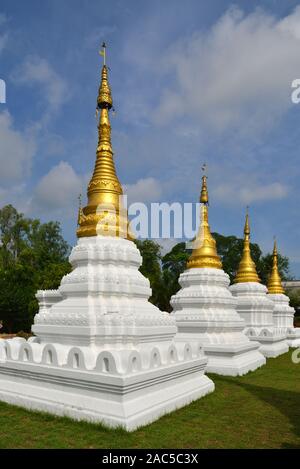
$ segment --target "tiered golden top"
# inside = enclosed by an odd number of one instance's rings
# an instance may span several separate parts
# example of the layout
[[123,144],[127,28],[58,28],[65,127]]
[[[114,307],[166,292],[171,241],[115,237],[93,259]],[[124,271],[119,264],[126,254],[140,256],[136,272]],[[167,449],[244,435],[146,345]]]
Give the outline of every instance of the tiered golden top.
[[260,278],[259,278],[257,273],[255,264],[251,257],[250,246],[250,234],[249,217],[247,212],[244,230],[244,246],[243,251],[242,258],[240,262],[237,274],[234,280],[234,283],[249,282],[260,282]]
[[269,278],[267,288],[268,286],[268,293],[273,294],[283,294],[284,290],[282,286],[281,279],[278,269],[278,256],[277,249],[276,240],[274,241],[273,258],[273,262],[271,274]]
[[200,199],[201,207],[201,221],[198,233],[194,242],[194,248],[187,264],[187,268],[211,268],[222,269],[222,264],[217,252],[215,239],[212,237],[208,221],[208,201],[207,180],[207,176],[202,176],[202,186]]
[[110,87],[108,81],[108,72],[105,63],[102,68],[101,78],[101,82],[98,93],[96,114],[100,113],[98,128],[98,142],[96,154],[96,159],[94,171],[87,190],[88,200],[87,206],[79,210],[77,236],[81,237],[101,235],[116,236],[127,238],[131,238],[128,234],[128,225],[127,212],[123,208],[121,202],[123,191],[116,173],[113,157],[113,152],[111,142],[111,127],[109,117],[109,111],[112,107],[112,97]]
[[106,108],[111,109],[113,104],[112,98],[111,91],[108,81],[108,74],[106,65],[103,65],[101,76],[101,81],[98,92],[97,103],[97,108],[99,109]]

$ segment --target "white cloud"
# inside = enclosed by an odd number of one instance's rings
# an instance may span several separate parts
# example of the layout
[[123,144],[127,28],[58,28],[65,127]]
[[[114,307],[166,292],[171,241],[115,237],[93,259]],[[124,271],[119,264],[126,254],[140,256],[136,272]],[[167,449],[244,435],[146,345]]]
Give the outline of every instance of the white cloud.
[[158,123],[167,123],[177,117],[182,119],[185,115],[200,119],[201,125],[207,124],[215,130],[224,130],[238,127],[243,132],[259,131],[273,124],[276,117],[280,117],[292,104],[290,97],[292,80],[299,77],[299,72],[300,24],[300,7],[297,7],[292,14],[280,20],[260,10],[246,16],[238,8],[230,8],[208,32],[198,32],[185,39],[180,39],[163,58],[163,65],[167,77],[176,76],[173,86],[169,83],[163,92],[159,106],[154,115]]
[[15,129],[12,118],[8,112],[6,111],[0,113],[0,163],[1,167],[0,178],[0,184],[3,186],[10,186],[11,182],[24,181],[30,172],[32,159],[36,150],[36,143],[33,135],[28,132],[22,132]]
[[33,198],[31,202],[31,210],[41,213],[49,212],[54,213],[57,215],[74,216],[74,211],[78,205],[78,196],[82,192],[85,182],[85,178],[78,175],[69,163],[61,161],[58,165],[54,166],[39,182],[35,188]]
[[46,59],[36,56],[27,56],[24,61],[14,72],[12,77],[16,83],[32,86],[40,85],[41,89],[42,97],[46,100],[47,106],[45,109],[45,114],[48,115],[53,111],[57,111],[61,106],[69,97],[69,91],[66,83],[51,66]]
[[132,184],[128,184],[124,186],[124,192],[128,197],[128,204],[136,202],[142,202],[144,203],[158,201],[161,199],[162,193],[162,183],[155,178],[149,177],[150,178],[139,179],[136,183]]
[[26,190],[26,182],[21,183],[7,187],[0,187],[0,208],[8,204],[11,204],[23,213],[27,211],[28,199],[29,198],[24,195]]
[[249,203],[257,201],[263,201],[268,200],[281,199],[286,197],[288,193],[287,187],[282,184],[278,182],[274,182],[276,183],[269,184],[261,187],[257,186],[252,188],[249,187],[241,189],[240,193],[242,202]]
[[46,60],[35,57],[28,57],[20,67],[14,73],[12,78],[19,84],[29,84],[33,86],[40,85],[39,89],[42,93],[43,99],[47,102],[41,118],[23,129],[16,129],[11,115],[6,111],[0,113],[0,162],[1,166],[0,179],[0,199],[2,204],[11,203],[25,212],[30,212],[34,205],[36,199],[28,196],[28,186],[33,158],[37,151],[37,147],[48,141],[44,155],[60,154],[64,152],[64,141],[60,136],[46,131],[48,119],[56,112],[67,97],[66,84],[51,67]]
[[221,201],[234,204],[237,203],[249,204],[255,202],[260,202],[269,200],[282,199],[288,195],[288,191],[287,187],[280,183],[276,182],[264,185],[254,184],[248,181],[247,183],[231,183],[221,184],[214,190],[212,190],[213,196]]

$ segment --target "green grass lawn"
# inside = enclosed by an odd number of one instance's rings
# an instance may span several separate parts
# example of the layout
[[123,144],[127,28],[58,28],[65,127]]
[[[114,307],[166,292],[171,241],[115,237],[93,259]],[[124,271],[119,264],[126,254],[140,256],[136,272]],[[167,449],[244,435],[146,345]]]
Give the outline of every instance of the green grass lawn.
[[26,411],[0,402],[0,448],[300,448],[300,364],[292,364],[290,352],[275,359],[269,359],[266,366],[243,377],[235,378],[210,375],[216,384],[216,391],[184,408],[163,417],[157,421],[132,433],[128,433],[122,430],[109,430],[101,426],[54,417],[47,414]]

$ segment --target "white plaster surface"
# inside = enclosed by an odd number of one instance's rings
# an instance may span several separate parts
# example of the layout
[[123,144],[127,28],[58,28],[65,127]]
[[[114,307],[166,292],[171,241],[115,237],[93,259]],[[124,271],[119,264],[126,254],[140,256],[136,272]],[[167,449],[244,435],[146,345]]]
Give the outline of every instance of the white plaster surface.
[[266,360],[258,350],[260,344],[250,341],[244,331],[245,325],[244,321],[236,311],[237,300],[233,297],[229,289],[229,277],[222,269],[206,268],[191,268],[181,274],[179,281],[182,288],[171,299],[173,310],[172,316],[176,319],[178,330],[176,337],[176,342],[189,341],[196,347],[200,340],[208,359],[207,371],[225,375],[242,375],[265,364]]
[[289,347],[294,348],[300,347],[300,328],[294,328],[294,318],[295,310],[289,304],[289,299],[287,295],[283,294],[269,294],[268,297],[273,301],[274,305],[273,319],[274,321],[274,327],[286,335],[286,341]]
[[237,310],[239,314],[245,321],[245,332],[251,341],[255,341],[260,343],[260,352],[267,358],[278,356],[287,352],[288,348],[286,341],[286,334],[282,329],[275,327],[273,316],[274,306],[273,302],[267,293],[267,287],[257,282],[241,282],[230,286],[230,291],[237,300]]
[[40,307],[32,329],[36,336],[26,341],[20,338],[0,341],[0,400],[33,409],[44,410],[59,415],[66,415],[76,419],[100,422],[110,426],[121,426],[130,431],[213,391],[215,385],[204,373],[207,361],[200,343],[190,345],[188,341],[175,342],[174,337],[177,331],[175,318],[157,308],[148,301],[151,291],[148,280],[138,270],[141,263],[140,253],[133,242],[120,238],[98,236],[80,239],[69,257],[73,267],[72,272],[64,277],[57,291],[38,291],[37,296]]

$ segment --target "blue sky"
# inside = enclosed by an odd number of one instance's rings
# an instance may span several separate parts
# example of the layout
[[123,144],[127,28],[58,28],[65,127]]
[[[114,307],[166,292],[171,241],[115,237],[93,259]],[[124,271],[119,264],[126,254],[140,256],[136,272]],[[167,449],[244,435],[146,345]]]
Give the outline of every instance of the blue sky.
[[212,0],[208,2],[167,0],[161,1],[39,0],[0,0],[0,78],[7,82],[7,104],[0,104],[0,204],[11,203],[28,215],[40,217],[44,220],[57,219],[62,223],[64,235],[70,243],[74,244],[78,193],[84,191],[94,164],[96,141],[95,106],[100,67],[99,46],[104,39],[108,44],[108,58],[116,115],[112,117],[113,143],[118,174],[132,201],[170,201],[189,202],[198,200],[202,165],[205,160],[209,168],[210,220],[212,229],[226,235],[242,235],[245,206],[250,205],[252,240],[259,243],[265,252],[272,250],[273,234],[277,235],[280,251],[290,257],[294,275],[300,277],[300,222],[299,211],[300,189],[300,106],[291,103],[291,81],[300,76],[300,1],[224,1]]

